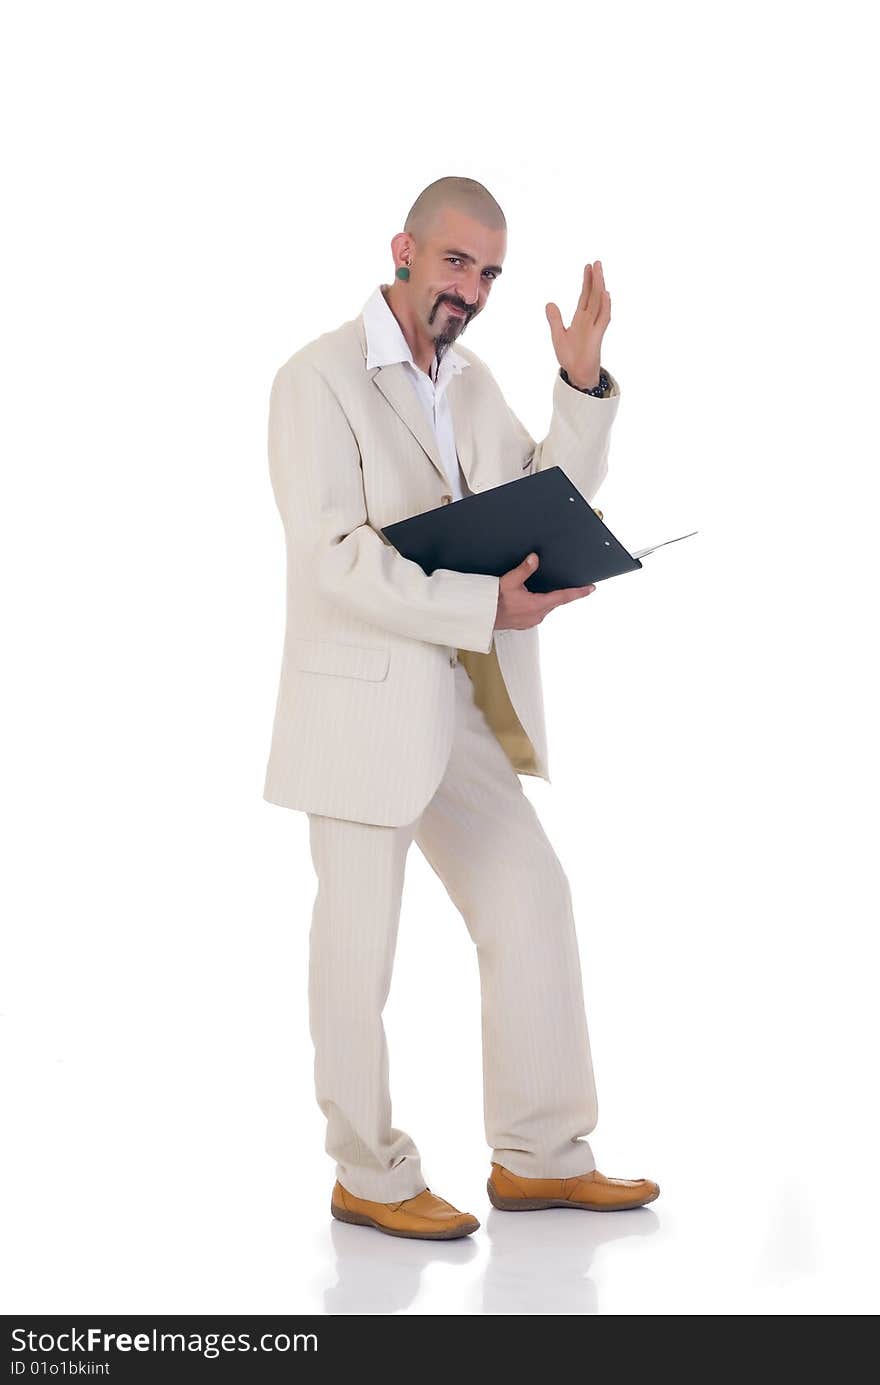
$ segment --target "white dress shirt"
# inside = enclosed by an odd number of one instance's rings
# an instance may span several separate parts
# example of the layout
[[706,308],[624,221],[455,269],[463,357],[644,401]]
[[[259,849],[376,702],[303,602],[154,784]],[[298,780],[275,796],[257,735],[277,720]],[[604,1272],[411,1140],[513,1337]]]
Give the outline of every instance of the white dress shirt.
[[451,413],[446,395],[446,388],[452,376],[468,366],[469,362],[450,346],[445,350],[438,370],[435,355],[430,376],[416,364],[401,327],[384,297],[379,285],[362,309],[367,345],[366,368],[403,362],[410,379],[436,437],[440,457],[449,481],[453,502],[471,494],[458,460]]

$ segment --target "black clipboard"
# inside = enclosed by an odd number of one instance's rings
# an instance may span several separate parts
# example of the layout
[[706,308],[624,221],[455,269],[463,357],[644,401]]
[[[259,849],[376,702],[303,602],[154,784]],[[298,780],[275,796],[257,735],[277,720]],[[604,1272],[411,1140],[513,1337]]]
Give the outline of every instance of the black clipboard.
[[438,568],[500,576],[520,564],[529,552],[535,552],[540,559],[538,569],[524,582],[528,590],[539,593],[596,583],[643,567],[640,559],[654,548],[641,550],[635,555],[628,552],[558,465],[525,477],[515,479],[381,528],[382,535],[405,557],[417,562],[429,576]]

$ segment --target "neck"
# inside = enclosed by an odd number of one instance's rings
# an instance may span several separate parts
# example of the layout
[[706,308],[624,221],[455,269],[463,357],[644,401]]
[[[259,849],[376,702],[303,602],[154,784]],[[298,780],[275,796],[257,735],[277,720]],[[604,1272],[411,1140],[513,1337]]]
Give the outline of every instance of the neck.
[[411,310],[407,298],[407,286],[399,280],[389,285],[382,285],[381,290],[386,301],[400,326],[416,364],[430,376],[433,363],[442,353],[442,347],[439,353],[434,339],[424,332]]

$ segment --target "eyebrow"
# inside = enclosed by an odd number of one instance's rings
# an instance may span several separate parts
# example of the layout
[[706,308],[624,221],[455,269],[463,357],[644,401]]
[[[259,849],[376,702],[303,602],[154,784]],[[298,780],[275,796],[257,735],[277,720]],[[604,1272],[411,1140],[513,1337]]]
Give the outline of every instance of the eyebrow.
[[[455,249],[447,249],[441,252],[443,255],[453,255],[471,263],[476,263],[475,257],[461,250]],[[501,265],[487,265],[483,268],[493,270],[499,275],[503,272]]]

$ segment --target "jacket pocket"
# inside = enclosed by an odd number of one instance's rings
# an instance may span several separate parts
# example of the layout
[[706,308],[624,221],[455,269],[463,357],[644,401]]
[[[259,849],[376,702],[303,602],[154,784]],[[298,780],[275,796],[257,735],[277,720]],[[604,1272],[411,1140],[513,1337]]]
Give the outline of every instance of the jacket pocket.
[[292,657],[295,668],[308,672],[351,677],[377,681],[385,678],[390,660],[390,650],[386,649],[296,638],[293,642]]

